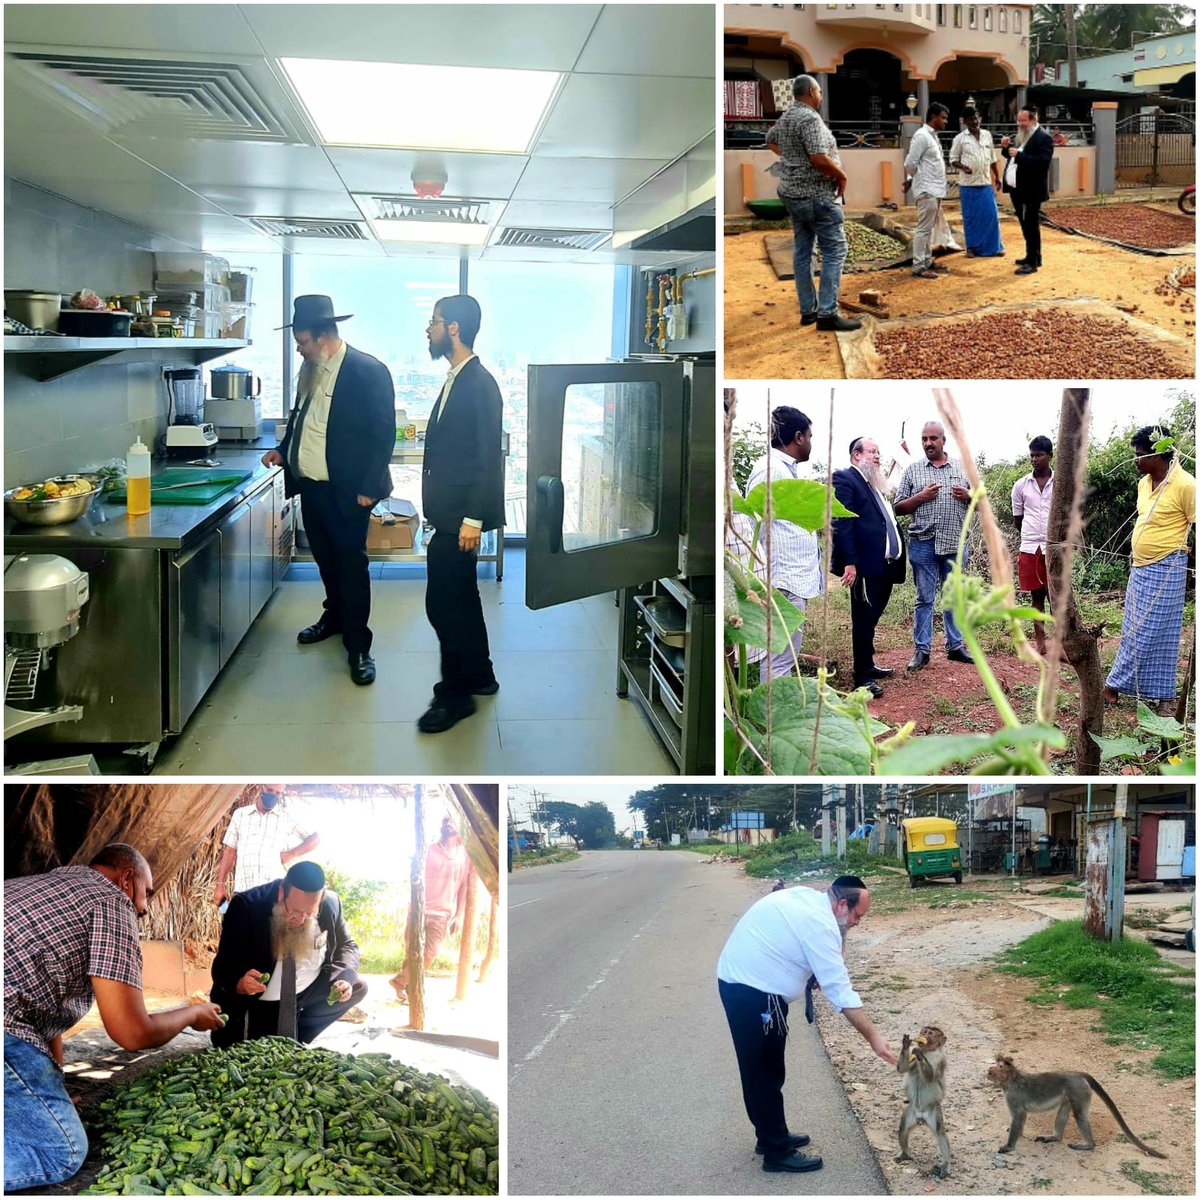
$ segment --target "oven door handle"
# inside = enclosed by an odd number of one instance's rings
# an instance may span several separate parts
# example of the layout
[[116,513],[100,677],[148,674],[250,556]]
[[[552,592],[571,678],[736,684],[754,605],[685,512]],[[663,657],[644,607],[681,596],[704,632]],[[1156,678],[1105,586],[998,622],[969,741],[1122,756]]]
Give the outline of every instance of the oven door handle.
[[561,478],[548,476],[539,476],[536,487],[538,510],[536,516],[539,526],[545,526],[549,551],[556,554],[562,552],[562,538],[564,514],[564,488]]

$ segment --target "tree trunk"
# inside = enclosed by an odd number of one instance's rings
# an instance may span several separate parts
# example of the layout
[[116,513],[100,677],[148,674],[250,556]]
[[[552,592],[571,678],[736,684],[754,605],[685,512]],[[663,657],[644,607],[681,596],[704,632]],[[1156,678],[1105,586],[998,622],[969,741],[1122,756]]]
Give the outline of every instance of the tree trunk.
[[1051,672],[1058,672],[1057,650],[1060,644],[1079,680],[1079,712],[1076,730],[1076,774],[1098,775],[1101,750],[1088,734],[1102,734],[1104,714],[1103,677],[1097,643],[1100,628],[1089,630],[1081,622],[1074,594],[1071,567],[1076,543],[1082,539],[1083,482],[1086,466],[1090,411],[1089,389],[1064,389],[1060,412],[1059,439],[1055,455],[1055,482],[1047,533],[1047,568],[1050,608],[1056,622],[1048,650]]
[[1175,712],[1175,717],[1181,724],[1185,722],[1187,713],[1189,699],[1195,676],[1195,642],[1193,642],[1189,656],[1188,662]]
[[1072,3],[1067,3],[1063,8],[1065,21],[1068,56],[1068,71],[1069,79],[1068,86],[1075,89],[1078,85],[1077,56],[1078,48],[1077,44],[1076,21],[1075,11]]
[[456,987],[456,1000],[461,1001],[466,998],[470,982],[470,970],[473,954],[476,914],[476,882],[477,876],[473,866],[468,859],[466,891],[464,906]]
[[425,917],[425,878],[426,848],[424,817],[423,785],[414,785],[415,844],[410,873],[410,905],[407,944],[408,976],[407,989],[411,1029],[424,1030],[425,1012],[424,981]]
[[478,984],[485,982],[496,957],[497,941],[498,897],[492,896],[491,903],[488,936],[485,954],[477,979]]

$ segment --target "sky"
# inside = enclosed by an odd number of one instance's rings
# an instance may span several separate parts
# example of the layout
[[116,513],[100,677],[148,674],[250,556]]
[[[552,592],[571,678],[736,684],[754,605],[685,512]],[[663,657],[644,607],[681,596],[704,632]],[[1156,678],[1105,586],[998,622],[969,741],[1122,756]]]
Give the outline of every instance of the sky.
[[[951,388],[964,419],[973,457],[985,452],[989,462],[1013,459],[1027,454],[1030,438],[1042,433],[1056,440],[1062,385],[1057,383],[980,381]],[[904,462],[899,446],[902,423],[909,451],[919,457],[921,428],[926,420],[939,418],[930,384],[850,380],[833,386],[833,464],[836,469],[849,464],[848,443],[857,436],[873,436],[880,446],[885,466],[893,455]],[[768,409],[783,404],[799,408],[813,420],[813,460],[825,461],[828,452],[830,385],[803,383],[772,384],[748,382],[736,384],[738,404],[736,426],[740,431],[755,422],[764,427]],[[1167,385],[1154,382],[1118,383],[1092,385],[1092,439],[1101,441],[1130,422],[1149,424],[1164,418],[1176,404]],[[947,450],[953,457],[962,457],[959,449],[949,437]]]
[[[653,786],[653,781],[643,784],[510,784],[508,788],[508,803],[512,818],[518,828],[530,828],[529,814],[535,802],[533,795],[535,791],[542,801],[564,801],[582,806],[593,801],[600,801],[606,804],[613,813],[617,834],[634,829],[635,815],[627,808],[627,798],[643,786]],[[639,814],[637,828],[644,828]]]

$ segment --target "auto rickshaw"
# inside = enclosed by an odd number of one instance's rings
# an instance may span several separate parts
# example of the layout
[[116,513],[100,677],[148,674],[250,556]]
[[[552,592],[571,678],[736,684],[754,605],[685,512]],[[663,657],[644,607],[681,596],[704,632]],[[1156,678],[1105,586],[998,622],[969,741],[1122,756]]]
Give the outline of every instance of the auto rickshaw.
[[920,879],[938,876],[952,876],[956,884],[962,884],[962,860],[957,838],[957,824],[952,820],[933,817],[903,819],[901,826],[904,864],[913,888],[917,887]]

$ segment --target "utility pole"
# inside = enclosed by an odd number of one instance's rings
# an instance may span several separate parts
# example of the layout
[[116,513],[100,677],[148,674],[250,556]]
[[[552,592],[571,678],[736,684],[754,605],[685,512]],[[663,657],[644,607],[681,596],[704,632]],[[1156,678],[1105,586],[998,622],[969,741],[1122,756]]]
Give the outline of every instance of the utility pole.
[[848,794],[852,785],[845,785],[845,788],[837,788],[837,856],[839,860],[844,860],[846,856],[846,814]]
[[1122,940],[1123,928],[1126,852],[1125,822],[1128,798],[1128,783],[1117,783],[1112,819],[1088,820],[1087,828],[1084,929],[1092,937],[1115,944]]
[[831,846],[830,828],[832,820],[831,791],[834,785],[821,784],[821,827],[822,831],[821,840],[822,857],[829,858]]

